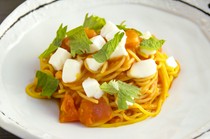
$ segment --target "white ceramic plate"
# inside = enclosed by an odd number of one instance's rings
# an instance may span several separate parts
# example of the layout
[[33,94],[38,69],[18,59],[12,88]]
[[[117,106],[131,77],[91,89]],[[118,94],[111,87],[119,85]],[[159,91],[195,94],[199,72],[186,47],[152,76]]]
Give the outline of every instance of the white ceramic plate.
[[[64,0],[60,1],[56,0],[28,0],[16,9],[0,26],[0,126],[13,133],[23,138],[51,138],[56,139],[60,138],[95,139],[115,139],[119,138],[124,139],[131,138],[135,139],[144,138],[150,139],[157,138],[165,139],[196,138],[208,136],[210,125],[210,64],[209,60],[210,58],[210,32],[210,21],[208,15],[190,7],[180,2],[175,1],[155,0],[151,1],[141,0],[98,0],[100,1],[92,0]],[[64,124],[60,124],[58,120],[58,107],[55,102],[48,100],[40,100],[29,97],[25,92],[25,86],[32,81],[36,71],[39,67],[38,55],[45,50],[53,39],[58,26],[62,23],[68,26],[69,29],[81,25],[86,13],[94,14],[105,18],[117,24],[126,19],[127,26],[136,28],[144,32],[148,30],[157,36],[166,40],[164,49],[169,55],[173,55],[181,63],[181,71],[179,76],[175,81],[170,91],[170,95],[164,104],[160,114],[156,117],[148,119],[142,122],[126,126],[114,128],[88,128],[76,123]]]

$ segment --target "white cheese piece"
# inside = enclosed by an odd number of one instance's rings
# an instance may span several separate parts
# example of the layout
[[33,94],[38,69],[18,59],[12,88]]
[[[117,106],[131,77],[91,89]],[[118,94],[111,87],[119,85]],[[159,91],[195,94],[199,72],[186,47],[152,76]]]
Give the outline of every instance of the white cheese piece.
[[55,70],[61,70],[63,67],[64,63],[67,59],[71,57],[70,53],[66,50],[62,48],[59,47],[54,54],[50,57],[49,62],[53,67]]
[[109,21],[108,20],[101,30],[100,35],[106,38],[106,39],[110,39],[109,40],[113,38],[115,34],[119,31],[118,27],[116,25]]
[[72,59],[67,59],[64,64],[62,75],[62,79],[64,83],[69,83],[75,81],[76,81],[78,74],[81,73],[81,69],[82,63],[83,62]]
[[110,32],[105,36],[105,37],[107,41],[109,41],[115,37],[113,36],[121,30],[114,30]]
[[98,62],[93,58],[86,58],[85,61],[88,67],[93,71],[97,71],[104,63],[100,63]]
[[167,65],[173,68],[176,68],[178,65],[176,61],[173,56],[171,56],[167,58],[166,63]]
[[[94,94],[94,98],[98,99],[102,97],[100,96],[103,96],[104,92],[101,90],[99,91]],[[99,88],[100,88],[100,87],[99,86]]]
[[115,50],[111,55],[110,58],[113,58],[121,56],[127,56],[128,54],[125,48],[126,41],[127,37],[125,33],[124,34],[124,35],[120,42],[119,43]]
[[144,49],[140,49],[141,52],[147,55],[152,55],[156,53],[156,50],[150,50]]
[[131,68],[128,72],[129,73],[127,73],[129,77],[138,78],[144,78],[152,75],[156,73],[157,71],[157,66],[154,60],[152,59],[146,59],[148,60],[144,60],[134,63]]
[[108,41],[114,38],[114,35],[118,32],[124,32],[124,35],[120,42],[113,53],[111,54],[110,58],[116,58],[114,57],[125,56],[123,55],[127,56],[128,54],[125,48],[125,45],[127,37],[124,31],[123,30],[119,30],[117,26],[111,22],[108,21],[101,30],[100,34],[108,40],[106,41]]
[[88,78],[84,80],[82,84],[83,88],[85,92],[88,97],[93,97],[97,99],[98,99],[102,96],[104,92],[100,89],[100,85],[96,79],[90,78]]
[[93,53],[101,49],[106,42],[102,36],[100,35],[98,35],[94,37],[89,40],[93,43],[90,45],[90,53]]
[[152,35],[148,30],[147,32],[143,33],[141,37],[141,38],[145,39],[149,39]]

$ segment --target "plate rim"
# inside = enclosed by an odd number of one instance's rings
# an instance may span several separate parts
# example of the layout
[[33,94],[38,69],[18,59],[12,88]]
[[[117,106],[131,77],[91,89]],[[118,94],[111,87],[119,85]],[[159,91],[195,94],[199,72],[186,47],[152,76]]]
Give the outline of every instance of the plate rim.
[[[19,125],[13,120],[7,116],[4,112],[0,110],[0,124],[2,128],[20,137],[25,137],[23,138],[29,137],[37,138],[39,137],[35,135],[30,132],[23,127],[22,127]],[[20,9],[23,9],[27,7],[32,3],[38,7],[44,3],[48,2],[50,4],[61,0],[39,0],[35,1],[31,0],[27,0],[20,5],[10,14],[6,18],[2,23],[0,26],[0,29],[2,28],[1,27],[12,23],[10,23],[13,18],[14,20],[14,16],[18,13],[23,13],[19,11],[23,11]],[[1,38],[5,37],[4,36],[4,32],[5,30],[0,30],[0,34],[0,40],[1,42]],[[204,34],[206,33],[202,30],[201,26],[198,25],[198,23],[192,21],[193,20],[187,19],[194,23],[196,23],[197,27],[201,29]],[[210,42],[210,35],[206,37]],[[20,16],[16,17],[17,19],[21,17],[23,15],[18,15]],[[3,37],[1,34],[2,34],[3,31]],[[145,5],[148,6],[150,5]],[[43,3],[41,3],[42,1]],[[143,2],[142,4],[144,4]],[[13,128],[10,128],[11,127]]]

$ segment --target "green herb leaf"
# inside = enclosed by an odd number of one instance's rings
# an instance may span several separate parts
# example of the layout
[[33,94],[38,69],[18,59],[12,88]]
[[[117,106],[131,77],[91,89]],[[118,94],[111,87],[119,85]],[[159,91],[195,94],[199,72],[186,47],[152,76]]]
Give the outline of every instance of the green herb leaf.
[[119,28],[117,29],[123,30],[127,30],[126,24],[125,23],[126,21],[125,20],[121,22],[120,25],[115,25]]
[[140,88],[137,87],[133,85],[131,85],[121,81],[116,81],[112,80],[108,83],[104,83],[99,87],[105,92],[111,94],[111,95],[116,94],[118,95],[118,99],[117,101],[118,105],[118,109],[128,109],[127,101],[134,103],[133,97],[134,98],[138,98],[138,96],[140,93]]
[[63,27],[63,25],[62,23],[57,31],[57,34],[55,38],[48,48],[39,56],[40,59],[44,58],[48,58],[46,57],[50,56],[50,54],[54,52],[57,48],[61,46],[62,41],[65,37],[66,36],[67,26]]
[[[117,94],[119,92],[118,83],[112,80],[108,83],[106,82],[104,82],[100,87],[103,91],[108,93],[112,95],[115,94]],[[117,88],[116,86],[117,84]]]
[[106,23],[105,19],[97,16],[92,15],[88,17],[88,14],[86,14],[85,19],[83,25],[85,27],[89,27],[87,28],[92,29],[98,31],[103,27]]
[[139,36],[143,34],[138,30],[133,28],[127,28],[125,22],[126,21],[122,21],[120,25],[116,25],[120,30],[124,30],[125,31],[131,29],[131,30],[135,30],[138,34]]
[[114,51],[124,35],[124,32],[119,32],[115,34],[114,38],[107,42],[98,52],[93,55],[93,57],[97,62],[102,63],[109,59],[109,58]]
[[37,71],[36,74],[36,76],[38,79],[37,87],[42,89],[42,91],[41,95],[44,96],[50,97],[56,90],[58,86],[59,82],[59,81],[52,76],[45,73],[41,71]]
[[70,44],[71,54],[74,58],[76,54],[82,54],[87,52],[87,54],[90,50],[90,46],[88,46],[92,43],[88,38],[84,30],[84,27],[83,26],[79,26],[79,27],[73,29],[68,32],[67,31],[67,36],[68,36],[70,40]]
[[141,43],[140,44],[140,48],[146,49],[149,50],[157,50],[161,48],[165,41],[163,40],[159,40],[153,36],[148,39],[143,39]]

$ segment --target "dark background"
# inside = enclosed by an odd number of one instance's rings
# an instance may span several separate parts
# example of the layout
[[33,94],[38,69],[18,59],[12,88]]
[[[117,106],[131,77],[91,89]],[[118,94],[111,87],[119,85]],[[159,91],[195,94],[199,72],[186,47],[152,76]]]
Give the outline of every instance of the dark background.
[[[0,0],[0,24],[16,7],[25,1],[26,0]],[[19,138],[8,132],[1,128],[1,124],[0,127],[0,139],[19,139]]]

